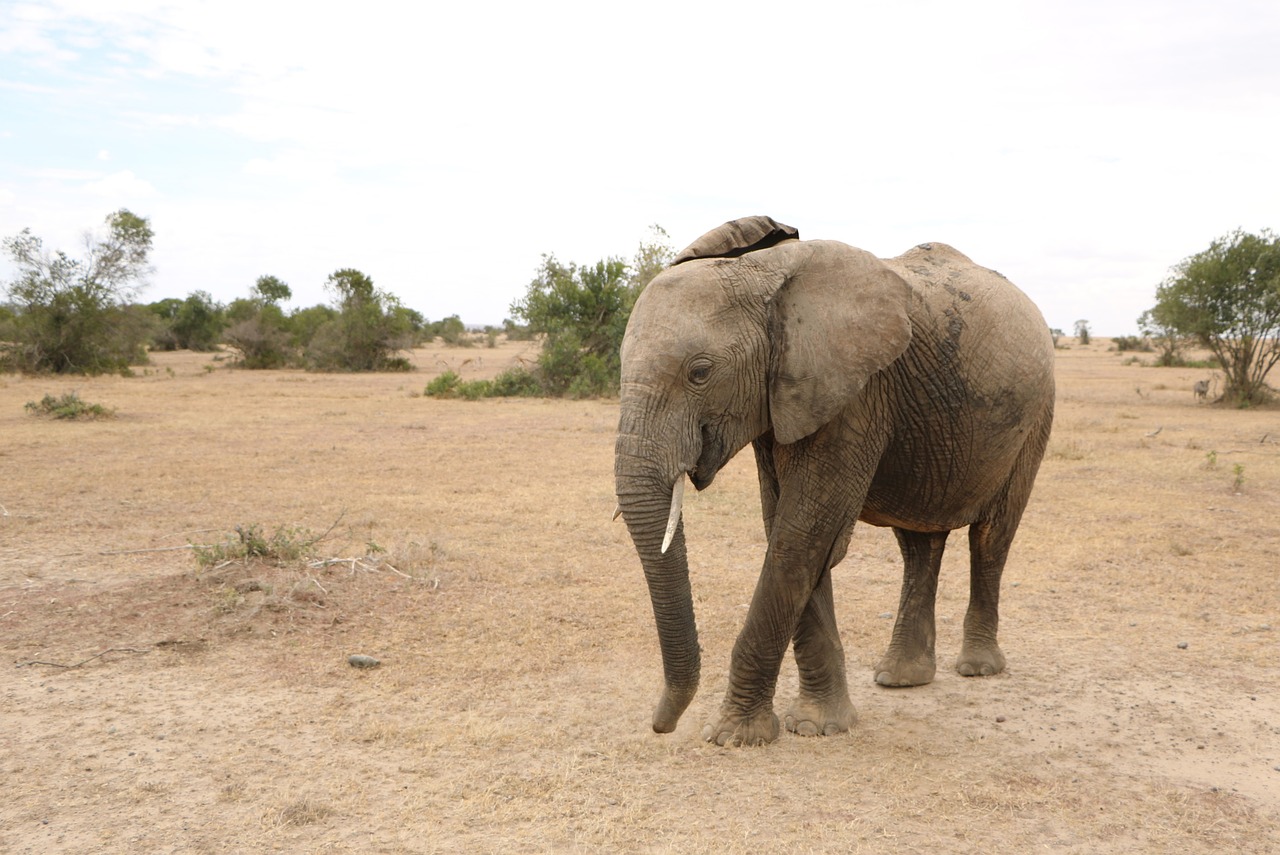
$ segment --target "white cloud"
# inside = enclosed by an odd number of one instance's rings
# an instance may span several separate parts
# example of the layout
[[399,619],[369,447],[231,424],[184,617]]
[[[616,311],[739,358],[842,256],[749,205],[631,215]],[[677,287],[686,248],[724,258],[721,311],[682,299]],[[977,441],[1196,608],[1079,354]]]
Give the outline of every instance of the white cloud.
[[88,182],[82,187],[85,193],[95,196],[124,200],[141,199],[156,196],[156,190],[149,182],[136,176],[131,170],[122,170]]
[[332,177],[335,171],[333,163],[326,158],[307,151],[292,150],[273,158],[253,158],[244,165],[244,173],[251,176],[283,178],[298,181],[319,181]]

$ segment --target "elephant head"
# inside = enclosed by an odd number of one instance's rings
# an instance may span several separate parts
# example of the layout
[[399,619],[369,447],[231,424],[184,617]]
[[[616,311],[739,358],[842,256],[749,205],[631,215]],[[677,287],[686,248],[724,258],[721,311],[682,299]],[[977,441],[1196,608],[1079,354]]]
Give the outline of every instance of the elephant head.
[[803,441],[854,403],[870,378],[899,358],[911,340],[910,289],[900,277],[870,254],[834,241],[799,241],[797,231],[763,216],[731,221],[698,239],[648,285],[635,304],[622,345],[621,415],[616,446],[615,474],[618,503],[644,568],[657,624],[666,684],[652,721],[655,732],[671,732],[697,690],[700,662],[680,506],[686,474],[699,491],[709,486],[722,466],[744,446],[770,432],[776,446]]

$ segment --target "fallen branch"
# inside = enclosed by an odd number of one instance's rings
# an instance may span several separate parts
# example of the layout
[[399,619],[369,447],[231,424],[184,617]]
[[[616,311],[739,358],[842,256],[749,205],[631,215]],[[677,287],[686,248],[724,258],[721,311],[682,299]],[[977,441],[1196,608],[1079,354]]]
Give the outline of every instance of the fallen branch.
[[345,507],[326,531],[317,537],[305,542],[303,545],[309,547],[325,540],[343,518],[346,512]]
[[151,648],[144,649],[123,647],[113,647],[102,651],[79,662],[71,664],[34,660],[17,663],[17,667],[40,665],[70,669],[77,668],[113,652],[137,654],[141,655],[151,652]]
[[201,548],[213,548],[209,545],[186,544],[178,546],[124,550],[102,551],[97,554],[104,556],[136,554],[165,552],[187,550]]

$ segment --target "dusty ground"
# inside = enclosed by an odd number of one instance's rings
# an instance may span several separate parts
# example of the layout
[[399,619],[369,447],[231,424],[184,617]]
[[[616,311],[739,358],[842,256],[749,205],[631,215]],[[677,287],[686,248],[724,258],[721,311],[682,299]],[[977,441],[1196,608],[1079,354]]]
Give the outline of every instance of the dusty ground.
[[[704,657],[702,690],[674,735],[654,736],[647,725],[662,673],[643,578],[622,524],[610,522],[616,402],[431,400],[420,391],[445,363],[469,377],[495,374],[520,348],[418,351],[418,373],[367,377],[231,371],[202,354],[160,354],[146,376],[69,381],[0,376],[0,847],[5,852],[820,852],[1273,852],[1280,838],[1280,411],[1225,411],[1194,403],[1189,387],[1207,371],[1129,366],[1103,342],[1059,351],[1059,413],[1053,441],[1005,577],[1002,640],[1010,665],[1002,676],[967,680],[945,669],[928,688],[880,690],[869,672],[888,640],[901,566],[890,532],[861,526],[834,581],[860,723],[847,737],[783,739],[761,750],[706,747],[697,735],[721,699],[729,656],[763,552],[751,455],[740,455],[706,493],[688,496],[686,518]],[[314,558],[365,559],[324,565],[229,564],[200,570],[187,545],[224,542],[237,525],[310,529]],[[939,596],[939,658],[954,657],[966,594],[965,539],[953,537]],[[69,390],[119,411],[111,421],[56,424],[26,415],[23,403]],[[352,652],[382,659],[372,671],[348,666]],[[793,666],[780,680],[780,704],[795,691]]]

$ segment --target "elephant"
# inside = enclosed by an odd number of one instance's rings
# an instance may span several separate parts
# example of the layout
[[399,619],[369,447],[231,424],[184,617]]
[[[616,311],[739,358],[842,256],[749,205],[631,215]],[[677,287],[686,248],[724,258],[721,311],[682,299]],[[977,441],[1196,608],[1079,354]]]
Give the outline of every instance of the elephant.
[[654,732],[670,733],[696,693],[701,664],[681,510],[685,476],[699,491],[708,488],[726,462],[749,443],[755,452],[767,549],[743,627],[732,649],[728,688],[717,717],[701,733],[708,743],[762,745],[780,736],[772,701],[782,660],[791,645],[800,675],[798,696],[784,717],[787,730],[806,737],[846,732],[855,722],[833,603],[831,569],[843,559],[856,521],[893,528],[905,563],[900,602],[887,652],[875,667],[874,682],[887,688],[923,685],[935,678],[935,591],[948,532],[967,526],[971,553],[970,596],[956,670],[965,677],[997,674],[1007,663],[997,640],[999,581],[1050,434],[1054,404],[1053,349],[1048,326],[1031,300],[1000,274],[977,265],[948,245],[927,242],[890,261],[832,240],[800,240],[798,230],[762,216],[730,221],[697,239],[649,283],[636,299],[621,345],[620,417],[615,449],[615,483],[618,507],[643,567],[659,636],[665,683],[651,720]]

